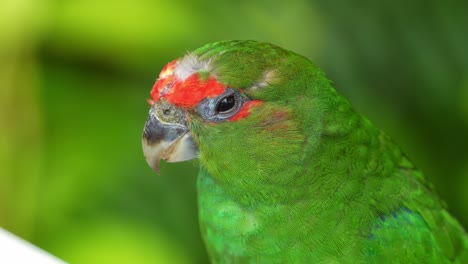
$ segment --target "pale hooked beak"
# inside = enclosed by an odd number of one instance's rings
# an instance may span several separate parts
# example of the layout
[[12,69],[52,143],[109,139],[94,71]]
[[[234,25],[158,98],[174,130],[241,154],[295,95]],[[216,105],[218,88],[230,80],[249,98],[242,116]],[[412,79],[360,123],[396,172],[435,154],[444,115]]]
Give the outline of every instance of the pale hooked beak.
[[175,107],[163,100],[154,103],[150,110],[149,115],[144,128],[142,142],[144,155],[148,164],[159,175],[160,159],[163,159],[169,162],[178,162],[193,159],[197,157],[198,148],[193,141],[192,136],[187,126],[186,115],[185,110],[180,109]]

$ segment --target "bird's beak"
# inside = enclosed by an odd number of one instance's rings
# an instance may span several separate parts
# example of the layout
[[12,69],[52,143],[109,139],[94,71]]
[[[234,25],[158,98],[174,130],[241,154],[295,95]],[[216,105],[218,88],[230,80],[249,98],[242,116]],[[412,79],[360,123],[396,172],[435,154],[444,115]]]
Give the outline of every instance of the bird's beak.
[[163,159],[169,162],[175,162],[184,161],[196,158],[198,149],[193,141],[192,136],[187,126],[186,111],[175,107],[168,103],[164,99],[154,103],[149,111],[149,115],[144,128],[142,142],[144,155],[148,164],[159,175],[160,159]]

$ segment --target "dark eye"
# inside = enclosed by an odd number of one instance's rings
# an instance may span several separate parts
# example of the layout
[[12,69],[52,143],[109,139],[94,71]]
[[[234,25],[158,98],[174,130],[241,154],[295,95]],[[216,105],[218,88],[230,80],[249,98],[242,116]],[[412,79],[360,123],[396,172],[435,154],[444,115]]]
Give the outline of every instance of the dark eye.
[[205,121],[212,122],[221,122],[227,120],[238,113],[244,104],[245,102],[249,101],[249,98],[241,95],[241,93],[227,87],[223,94],[222,94],[217,97],[208,97],[202,100],[198,105],[196,109],[198,113]]
[[233,94],[224,98],[218,103],[216,107],[216,111],[219,113],[222,113],[228,111],[234,107],[236,103],[236,100]]

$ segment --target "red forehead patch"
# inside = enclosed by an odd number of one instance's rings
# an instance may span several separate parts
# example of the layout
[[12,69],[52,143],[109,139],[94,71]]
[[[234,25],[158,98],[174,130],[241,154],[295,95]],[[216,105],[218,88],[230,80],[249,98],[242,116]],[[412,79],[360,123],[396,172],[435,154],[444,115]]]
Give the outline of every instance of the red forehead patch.
[[159,101],[161,97],[165,98],[170,103],[178,107],[187,108],[193,108],[197,106],[199,102],[208,97],[214,97],[223,93],[225,89],[224,85],[218,82],[215,78],[211,76],[206,79],[202,80],[198,73],[193,73],[184,80],[178,79],[174,73],[177,61],[173,61],[164,67],[158,79],[154,85],[151,92],[151,96],[154,101]]
[[224,85],[216,81],[215,77],[210,77],[206,80],[201,80],[199,73],[194,73],[181,82],[176,80],[172,86],[167,93],[163,95],[166,100],[172,104],[179,107],[190,108],[196,107],[200,101],[201,101],[205,98],[214,97],[219,95],[223,93],[225,89]]

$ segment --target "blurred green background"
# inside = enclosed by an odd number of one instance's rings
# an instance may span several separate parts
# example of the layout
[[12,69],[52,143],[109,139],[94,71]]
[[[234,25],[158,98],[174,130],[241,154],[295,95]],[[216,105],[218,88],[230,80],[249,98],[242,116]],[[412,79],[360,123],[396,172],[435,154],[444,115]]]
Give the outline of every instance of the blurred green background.
[[149,107],[145,100],[161,68],[169,61],[208,42],[229,39],[252,39],[271,42],[307,56],[325,70],[337,89],[348,97],[355,107],[394,138],[434,184],[454,215],[468,228],[468,18],[466,1],[363,1],[350,2],[333,0],[245,1],[220,2],[211,0],[192,1],[106,0],[1,0],[0,5],[0,225],[65,260],[76,263],[207,263],[207,257],[199,235],[196,211],[195,166],[189,162],[181,164],[162,164],[162,176],[157,176],[146,164],[141,151],[141,133]]

